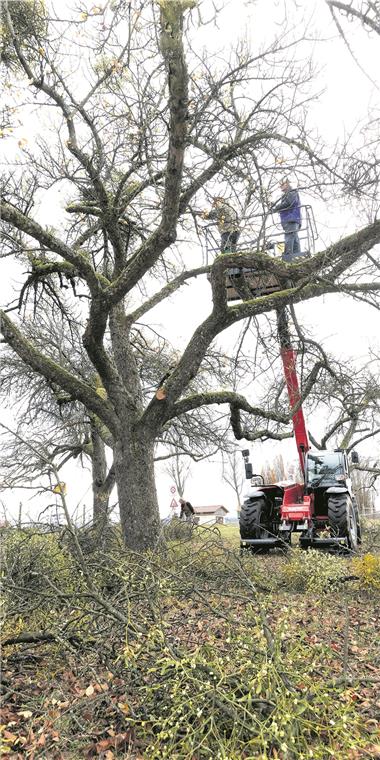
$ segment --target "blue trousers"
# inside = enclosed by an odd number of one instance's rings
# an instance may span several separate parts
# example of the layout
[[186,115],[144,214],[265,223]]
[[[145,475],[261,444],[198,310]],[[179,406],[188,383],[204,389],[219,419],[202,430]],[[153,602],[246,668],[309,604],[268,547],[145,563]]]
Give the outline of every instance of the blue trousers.
[[300,225],[296,222],[289,221],[283,223],[283,227],[285,235],[285,249],[282,258],[284,261],[289,262],[295,258],[302,256],[299,239],[298,232]]

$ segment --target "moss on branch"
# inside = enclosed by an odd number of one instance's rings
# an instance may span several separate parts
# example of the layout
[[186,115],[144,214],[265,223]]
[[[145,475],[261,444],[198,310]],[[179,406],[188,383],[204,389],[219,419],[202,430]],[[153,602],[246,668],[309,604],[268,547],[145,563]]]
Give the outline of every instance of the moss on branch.
[[94,293],[98,293],[101,288],[101,279],[95,271],[91,263],[87,252],[73,249],[53,234],[53,233],[25,215],[13,206],[1,200],[0,210],[2,219],[39,242],[50,250],[60,255],[65,260],[74,266],[86,281],[90,289]]
[[266,410],[260,407],[252,406],[245,397],[232,391],[222,390],[220,391],[208,392],[191,395],[180,401],[172,407],[174,414],[173,416],[177,416],[193,410],[202,406],[217,404],[232,404],[241,410],[261,418],[270,420],[285,424],[289,423],[289,416]]

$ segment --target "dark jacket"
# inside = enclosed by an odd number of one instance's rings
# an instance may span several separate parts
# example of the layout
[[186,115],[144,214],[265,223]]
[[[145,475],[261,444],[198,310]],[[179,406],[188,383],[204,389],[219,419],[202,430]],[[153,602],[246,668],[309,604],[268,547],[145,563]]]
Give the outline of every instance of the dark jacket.
[[194,514],[195,512],[193,507],[190,502],[186,501],[185,503],[181,504],[180,518],[182,518],[184,514],[187,517]]
[[271,207],[271,212],[279,212],[280,214],[281,223],[283,224],[287,222],[296,222],[301,226],[301,217],[300,198],[297,190],[291,189],[284,193],[280,200]]

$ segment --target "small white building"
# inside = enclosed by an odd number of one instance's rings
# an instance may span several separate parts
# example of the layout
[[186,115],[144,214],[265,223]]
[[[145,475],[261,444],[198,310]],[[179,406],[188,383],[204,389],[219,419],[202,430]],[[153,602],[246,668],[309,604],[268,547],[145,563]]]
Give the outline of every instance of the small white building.
[[194,522],[199,525],[224,524],[224,520],[226,515],[230,511],[222,505],[212,505],[210,506],[194,506]]

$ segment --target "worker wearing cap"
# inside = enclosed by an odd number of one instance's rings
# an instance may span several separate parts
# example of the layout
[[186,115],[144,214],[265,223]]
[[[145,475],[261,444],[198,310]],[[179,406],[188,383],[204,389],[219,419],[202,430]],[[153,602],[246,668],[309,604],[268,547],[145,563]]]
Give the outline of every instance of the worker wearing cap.
[[221,235],[221,253],[235,252],[237,243],[240,233],[238,221],[238,215],[234,208],[227,203],[221,196],[216,196],[213,200],[211,211],[202,212],[202,218],[206,219],[215,220],[219,231]]
[[297,190],[292,188],[288,179],[283,179],[280,183],[280,188],[282,192],[282,197],[269,209],[273,212],[279,212],[282,226],[285,234],[285,249],[282,257],[284,261],[289,262],[302,255],[298,233],[301,226],[301,211],[300,198]]

